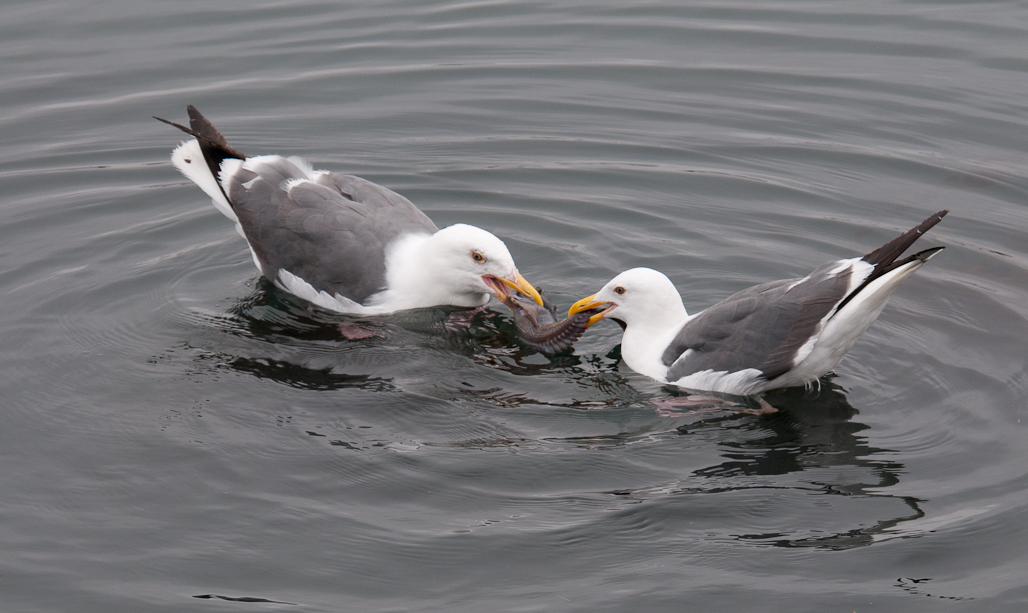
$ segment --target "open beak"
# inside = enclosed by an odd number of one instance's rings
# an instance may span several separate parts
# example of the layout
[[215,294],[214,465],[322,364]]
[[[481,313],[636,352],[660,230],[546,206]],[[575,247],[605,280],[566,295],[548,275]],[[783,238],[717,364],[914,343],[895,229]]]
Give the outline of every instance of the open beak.
[[511,293],[507,291],[507,287],[532,298],[535,302],[542,306],[543,302],[542,298],[537,290],[519,273],[515,272],[513,280],[492,275],[483,275],[483,279],[488,286],[493,290],[497,297],[502,303]]
[[590,317],[586,325],[586,328],[605,318],[607,314],[617,308],[616,304],[608,302],[595,302],[595,294],[578,301],[571,306],[569,310],[569,317],[581,312],[600,308],[604,308],[604,310]]

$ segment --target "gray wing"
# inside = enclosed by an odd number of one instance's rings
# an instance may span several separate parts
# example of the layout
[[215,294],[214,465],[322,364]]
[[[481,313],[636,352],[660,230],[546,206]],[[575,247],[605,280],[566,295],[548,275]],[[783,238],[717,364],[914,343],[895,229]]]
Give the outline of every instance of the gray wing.
[[848,296],[853,265],[840,268],[840,262],[831,262],[820,267],[805,278],[770,282],[746,289],[705,310],[686,323],[662,355],[662,362],[669,367],[667,380],[672,382],[694,373],[708,370],[731,373],[750,368],[759,370],[766,380],[774,379],[794,366],[798,350],[813,336],[818,333],[822,321]]
[[434,234],[438,229],[432,221],[404,197],[388,189],[358,177],[329,173],[318,173],[313,181],[288,181],[307,178],[307,172],[288,159],[275,156],[248,159],[246,168],[233,172],[224,187],[249,243],[265,273],[273,279],[282,268],[301,278],[317,290],[340,295],[360,303],[385,288],[385,252],[388,245],[402,235],[413,233]]

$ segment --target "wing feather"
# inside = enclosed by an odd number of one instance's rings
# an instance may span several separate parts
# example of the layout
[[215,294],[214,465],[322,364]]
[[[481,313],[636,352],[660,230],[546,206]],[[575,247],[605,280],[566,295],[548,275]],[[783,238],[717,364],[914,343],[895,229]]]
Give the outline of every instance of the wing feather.
[[248,158],[238,170],[222,180],[248,241],[261,263],[261,268],[269,278],[276,278],[282,269],[310,284],[316,291],[339,295],[359,303],[386,287],[386,250],[391,242],[403,235],[413,233],[433,234],[438,228],[407,199],[386,188],[356,177],[331,173],[311,173],[291,160],[276,155]]
[[688,321],[679,332],[663,354],[662,359],[669,368],[667,380],[675,381],[694,373],[709,370],[716,372],[735,372],[745,369],[758,369],[768,381],[792,368],[801,349],[819,332],[823,322],[849,293],[854,265],[840,267],[839,262],[832,262],[819,268],[806,278],[775,281],[748,288],[707,309]]

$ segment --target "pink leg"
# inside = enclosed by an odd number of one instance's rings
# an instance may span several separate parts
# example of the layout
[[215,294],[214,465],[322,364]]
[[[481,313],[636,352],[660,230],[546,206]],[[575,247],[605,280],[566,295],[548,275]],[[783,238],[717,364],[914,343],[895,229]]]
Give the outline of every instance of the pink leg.
[[[716,397],[693,394],[689,396],[670,397],[651,401],[657,408],[657,413],[662,416],[669,417],[724,411],[756,415],[772,414],[778,411],[761,397],[755,398],[759,408],[753,409],[745,404]],[[692,410],[683,412],[679,407],[696,407]]]
[[386,334],[382,331],[380,327],[369,324],[364,324],[356,322],[344,322],[337,325],[340,332],[346,340],[353,341],[366,340],[372,338],[386,338]]
[[486,308],[485,305],[471,309],[463,310],[451,312],[444,323],[444,327],[448,330],[455,332],[463,331],[469,329],[474,318]]

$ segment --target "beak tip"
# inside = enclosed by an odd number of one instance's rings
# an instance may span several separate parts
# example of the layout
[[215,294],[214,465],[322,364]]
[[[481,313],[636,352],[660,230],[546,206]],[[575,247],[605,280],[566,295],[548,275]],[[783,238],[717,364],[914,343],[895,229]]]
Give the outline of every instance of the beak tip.
[[519,273],[515,271],[515,280],[512,286],[513,288],[530,297],[540,306],[544,306],[544,302],[538,290]]

